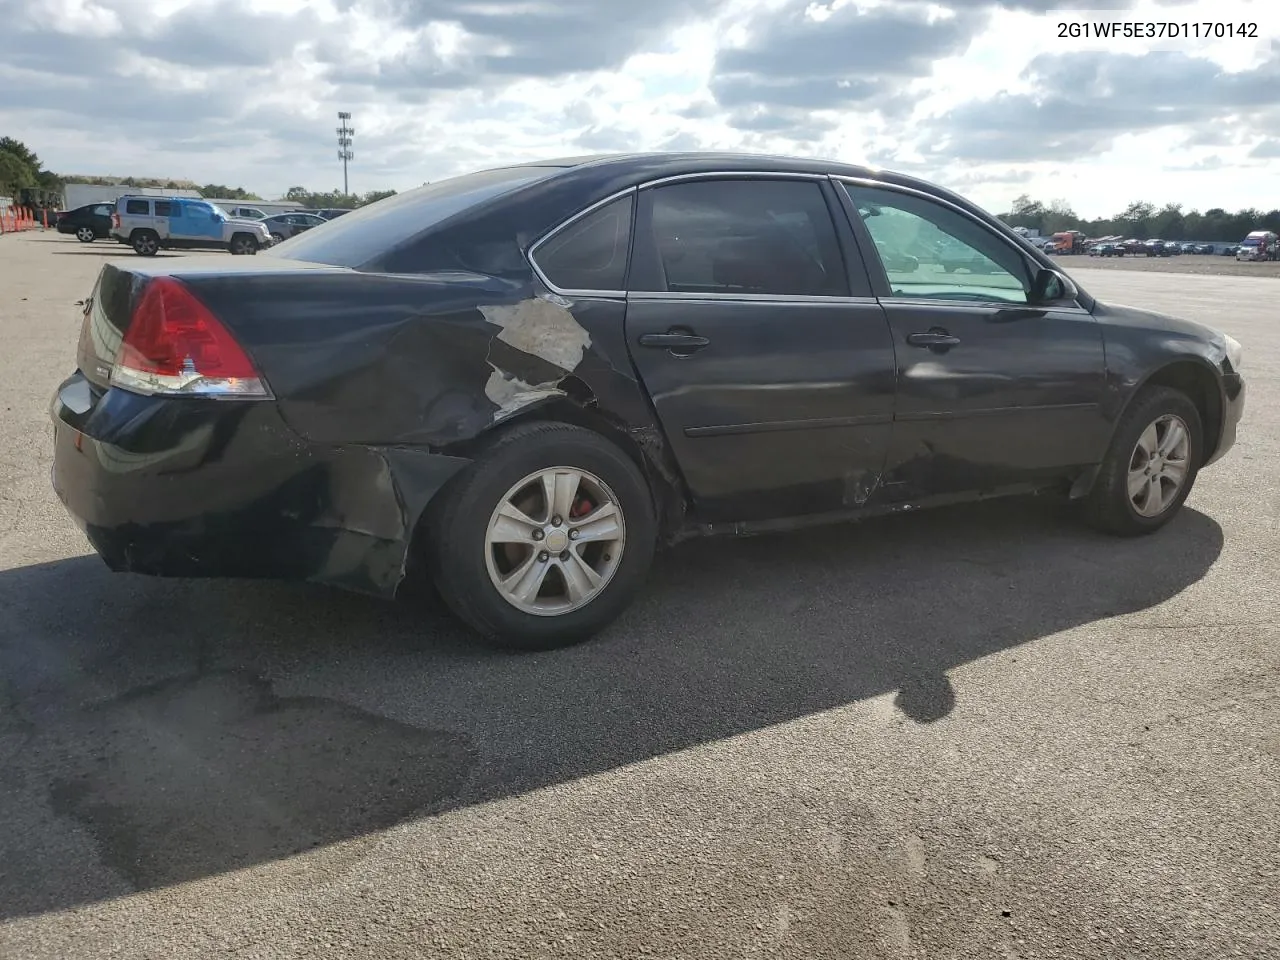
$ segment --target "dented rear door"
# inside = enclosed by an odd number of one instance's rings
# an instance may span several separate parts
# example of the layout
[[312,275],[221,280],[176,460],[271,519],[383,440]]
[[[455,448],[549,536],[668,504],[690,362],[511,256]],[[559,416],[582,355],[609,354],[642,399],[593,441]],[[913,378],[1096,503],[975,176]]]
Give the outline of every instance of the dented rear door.
[[713,177],[644,189],[640,194],[626,317],[628,347],[687,482],[701,519],[711,521],[754,520],[838,511],[863,506],[874,497],[889,448],[895,401],[894,345],[883,310],[866,289],[865,274],[850,277],[840,225],[830,215],[829,185],[816,179],[717,179]]

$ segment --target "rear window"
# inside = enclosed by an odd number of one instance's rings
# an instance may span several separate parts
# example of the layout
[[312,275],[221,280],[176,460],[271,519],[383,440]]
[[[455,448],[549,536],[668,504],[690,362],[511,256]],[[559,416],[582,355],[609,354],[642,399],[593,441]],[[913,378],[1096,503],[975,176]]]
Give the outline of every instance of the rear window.
[[346,267],[358,267],[406,243],[419,234],[461,212],[558,172],[562,168],[525,166],[494,169],[447,179],[396,195],[329,221],[324,230],[302,232],[285,247],[271,249],[259,255],[314,262]]
[[126,214],[133,215],[149,215],[150,211],[150,202],[146,200],[126,200]]

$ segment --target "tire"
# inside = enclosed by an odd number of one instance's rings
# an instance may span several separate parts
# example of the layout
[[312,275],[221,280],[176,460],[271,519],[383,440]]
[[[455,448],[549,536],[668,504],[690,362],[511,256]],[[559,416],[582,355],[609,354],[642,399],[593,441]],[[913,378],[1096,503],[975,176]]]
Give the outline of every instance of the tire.
[[[564,647],[589,639],[611,622],[627,607],[643,583],[653,557],[657,528],[651,492],[640,470],[625,452],[591,430],[558,422],[536,421],[516,425],[495,438],[432,502],[423,531],[425,552],[436,589],[453,612],[491,645],[526,651]],[[602,503],[611,499],[621,519],[622,541],[569,544],[556,556],[540,547],[565,540],[571,522],[553,526],[539,480],[520,488],[525,479],[556,467],[581,472],[583,477],[579,492]],[[570,591],[561,571],[579,567],[574,558],[581,557],[603,573],[603,584],[579,605],[560,612],[529,613],[500,592],[495,580],[527,568],[551,597],[535,593],[532,604],[571,604]],[[544,525],[534,533],[543,543],[514,542],[494,547],[488,535],[499,508],[516,488],[526,490],[528,515]],[[569,502],[587,518],[602,507],[574,497]],[[587,531],[591,520],[585,519],[581,531]]]
[[255,238],[247,234],[235,234],[231,239],[228,249],[232,255],[253,255],[257,253],[259,245]]
[[[1135,536],[1153,533],[1169,522],[1179,511],[1192,489],[1203,458],[1204,442],[1203,426],[1197,406],[1183,393],[1170,387],[1151,386],[1141,389],[1122,416],[1093,488],[1083,502],[1085,520],[1096,528],[1119,536]],[[1162,495],[1168,498],[1156,513],[1145,513],[1140,508],[1147,497],[1142,487],[1131,497],[1130,480],[1141,483],[1139,474],[1131,469],[1142,464],[1139,443],[1149,447],[1147,431],[1154,427],[1157,440],[1169,437],[1159,426],[1162,421],[1167,425],[1179,420],[1187,433],[1185,449],[1179,454],[1175,445],[1167,464],[1184,463],[1181,485],[1171,489],[1160,480]],[[1173,469],[1160,461],[1157,474]]]
[[86,226],[82,226],[77,229],[75,234],[77,239],[83,243],[88,243],[92,242],[96,239],[96,235],[92,227]]
[[149,257],[155,256],[160,247],[159,236],[153,231],[144,229],[134,230],[130,238],[130,242],[136,254],[140,256]]
[[278,244],[284,242],[285,238],[282,234],[273,232],[270,236],[274,244]]

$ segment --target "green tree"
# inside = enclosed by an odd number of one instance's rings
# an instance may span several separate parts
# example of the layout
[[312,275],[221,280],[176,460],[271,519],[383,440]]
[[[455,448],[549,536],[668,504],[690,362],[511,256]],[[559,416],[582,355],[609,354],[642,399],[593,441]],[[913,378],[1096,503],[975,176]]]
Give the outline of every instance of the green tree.
[[233,188],[225,185],[211,183],[198,188],[202,197],[214,199],[255,200],[261,200],[261,197],[240,187]]
[[8,153],[17,158],[29,168],[33,177],[40,172],[42,165],[37,155],[23,143],[13,138],[6,136],[0,138],[0,151]]
[[36,175],[30,166],[19,156],[7,150],[0,149],[0,195],[17,199],[21,191],[37,186]]

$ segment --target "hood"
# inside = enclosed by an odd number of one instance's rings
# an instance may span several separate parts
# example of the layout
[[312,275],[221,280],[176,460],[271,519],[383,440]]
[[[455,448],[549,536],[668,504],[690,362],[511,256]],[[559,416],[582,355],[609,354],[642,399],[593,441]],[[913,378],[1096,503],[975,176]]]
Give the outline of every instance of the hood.
[[240,226],[261,226],[265,228],[263,220],[244,217],[228,216],[226,222]]

